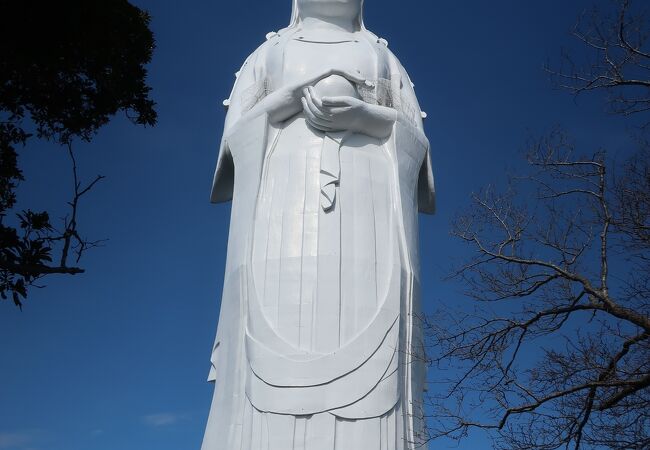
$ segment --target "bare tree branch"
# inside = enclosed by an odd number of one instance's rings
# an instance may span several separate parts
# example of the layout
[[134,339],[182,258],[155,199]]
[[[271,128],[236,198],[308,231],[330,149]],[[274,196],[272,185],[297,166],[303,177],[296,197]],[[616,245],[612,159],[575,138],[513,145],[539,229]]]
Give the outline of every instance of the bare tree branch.
[[[452,377],[438,381],[448,388],[442,393],[431,394],[432,422],[438,424],[429,430],[431,440],[442,436],[460,439],[473,427],[497,432],[502,448],[595,448],[623,433],[632,445],[613,448],[635,448],[650,439],[650,420],[646,409],[650,404],[650,291],[639,286],[625,265],[613,265],[613,253],[646,269],[642,276],[647,282],[650,245],[643,235],[650,213],[646,198],[650,159],[635,157],[625,164],[624,176],[615,181],[609,173],[609,163],[601,153],[576,157],[566,134],[557,130],[530,145],[528,161],[534,173],[515,179],[506,193],[498,195],[491,187],[473,197],[473,209],[456,220],[452,233],[471,248],[474,255],[451,275],[463,282],[470,297],[499,309],[478,308],[477,312],[424,321],[429,341],[430,364],[437,366],[436,374],[451,373]],[[479,420],[467,411],[479,411],[491,420]],[[539,349],[539,342],[548,342],[548,348]],[[533,429],[528,433],[521,431],[527,426]]]
[[553,78],[557,86],[568,90],[576,95],[591,91],[605,90],[609,95],[609,105],[612,112],[628,116],[647,111],[650,107],[650,82],[647,78],[650,67],[650,51],[647,44],[648,33],[641,13],[632,14],[632,2],[628,0],[620,0],[617,14],[605,18],[598,10],[583,14],[573,30],[573,36],[594,54],[594,60],[586,62],[576,62],[572,56],[566,53],[563,56],[563,65],[558,70],[547,65],[546,70]]

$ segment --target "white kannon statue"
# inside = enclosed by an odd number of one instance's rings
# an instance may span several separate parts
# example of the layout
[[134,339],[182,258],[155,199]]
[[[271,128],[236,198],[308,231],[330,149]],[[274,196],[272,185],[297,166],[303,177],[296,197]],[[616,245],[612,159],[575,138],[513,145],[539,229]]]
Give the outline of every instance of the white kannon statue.
[[291,25],[268,38],[244,63],[230,97],[212,193],[212,202],[233,201],[223,297],[209,380],[217,382],[202,450],[401,450],[414,448],[422,427],[421,402],[425,373],[419,354],[422,336],[416,319],[420,306],[417,213],[434,211],[434,191],[428,141],[423,132],[421,111],[408,76],[385,42],[363,27],[363,0],[294,0]]

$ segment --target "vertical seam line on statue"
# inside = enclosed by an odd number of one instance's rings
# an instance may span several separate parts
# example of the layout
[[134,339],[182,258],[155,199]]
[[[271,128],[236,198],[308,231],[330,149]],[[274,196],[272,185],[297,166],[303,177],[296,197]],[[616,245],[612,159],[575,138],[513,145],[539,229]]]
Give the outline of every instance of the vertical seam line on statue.
[[378,275],[377,252],[377,232],[376,219],[377,221],[375,206],[375,201],[374,197],[375,193],[374,187],[374,183],[371,164],[372,156],[368,161],[368,174],[370,182],[370,195],[372,215],[373,234],[374,246],[374,259],[373,263],[374,267],[375,291],[375,307],[377,307],[379,298]]
[[[256,222],[258,209],[267,183],[268,173],[268,166],[271,156],[274,151],[280,136],[283,130],[279,129],[270,147],[265,144],[265,153],[263,161],[262,174],[262,180],[258,189],[257,200],[256,198],[257,203],[255,207],[254,218],[254,222]],[[264,289],[262,293],[261,303],[259,297],[257,301],[263,309],[266,299],[266,294],[268,275],[268,254],[269,240],[268,231],[270,227],[271,217],[270,219],[271,208],[269,208],[269,214],[266,220],[267,225],[266,227],[267,237],[266,235],[265,254],[264,277]],[[252,263],[252,248],[254,248],[255,230],[255,224],[253,227],[253,246],[251,249],[251,265]],[[253,287],[256,286],[255,282],[253,274]],[[268,137],[268,124],[266,123],[267,129],[266,133]],[[257,294],[257,288],[255,287],[255,294]]]
[[302,321],[303,299],[302,297],[303,293],[303,276],[304,254],[305,230],[305,217],[306,213],[305,210],[307,202],[307,190],[308,168],[309,155],[305,152],[303,152],[304,156],[304,180],[302,213],[301,228],[300,266],[299,298],[298,323],[298,348],[301,349],[302,338]]

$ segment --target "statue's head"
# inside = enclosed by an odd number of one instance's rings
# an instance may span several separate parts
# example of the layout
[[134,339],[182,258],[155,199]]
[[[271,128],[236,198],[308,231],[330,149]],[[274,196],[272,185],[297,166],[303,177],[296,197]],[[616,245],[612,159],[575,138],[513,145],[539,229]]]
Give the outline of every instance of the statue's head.
[[351,20],[357,23],[361,29],[363,25],[362,13],[364,0],[294,0],[292,23],[294,25],[299,21],[307,17],[326,18],[332,19]]

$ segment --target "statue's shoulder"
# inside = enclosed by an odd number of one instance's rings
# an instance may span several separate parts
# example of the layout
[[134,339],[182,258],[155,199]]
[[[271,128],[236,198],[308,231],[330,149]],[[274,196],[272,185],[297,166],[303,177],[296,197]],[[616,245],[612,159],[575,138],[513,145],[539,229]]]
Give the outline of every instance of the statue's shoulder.
[[255,49],[246,59],[244,63],[244,66],[249,63],[259,59],[261,55],[265,54],[272,45],[276,43],[279,35],[275,32],[271,32],[266,34],[266,39],[260,44]]
[[266,34],[264,41],[260,43],[256,49],[247,57],[242,66],[242,69],[248,66],[251,66],[260,70],[260,66],[264,66],[267,60],[267,56],[273,48],[282,42],[282,37],[288,29],[284,29],[276,32],[272,31]]
[[402,78],[407,80],[411,86],[414,86],[407,71],[395,53],[391,51],[386,40],[378,37],[378,41],[383,49],[385,61],[393,68],[392,71],[399,74]]
[[364,30],[363,34],[366,40],[374,47],[376,52],[381,59],[386,63],[392,66],[396,65],[401,67],[399,60],[389,47],[389,43],[387,39],[383,38],[368,30]]

